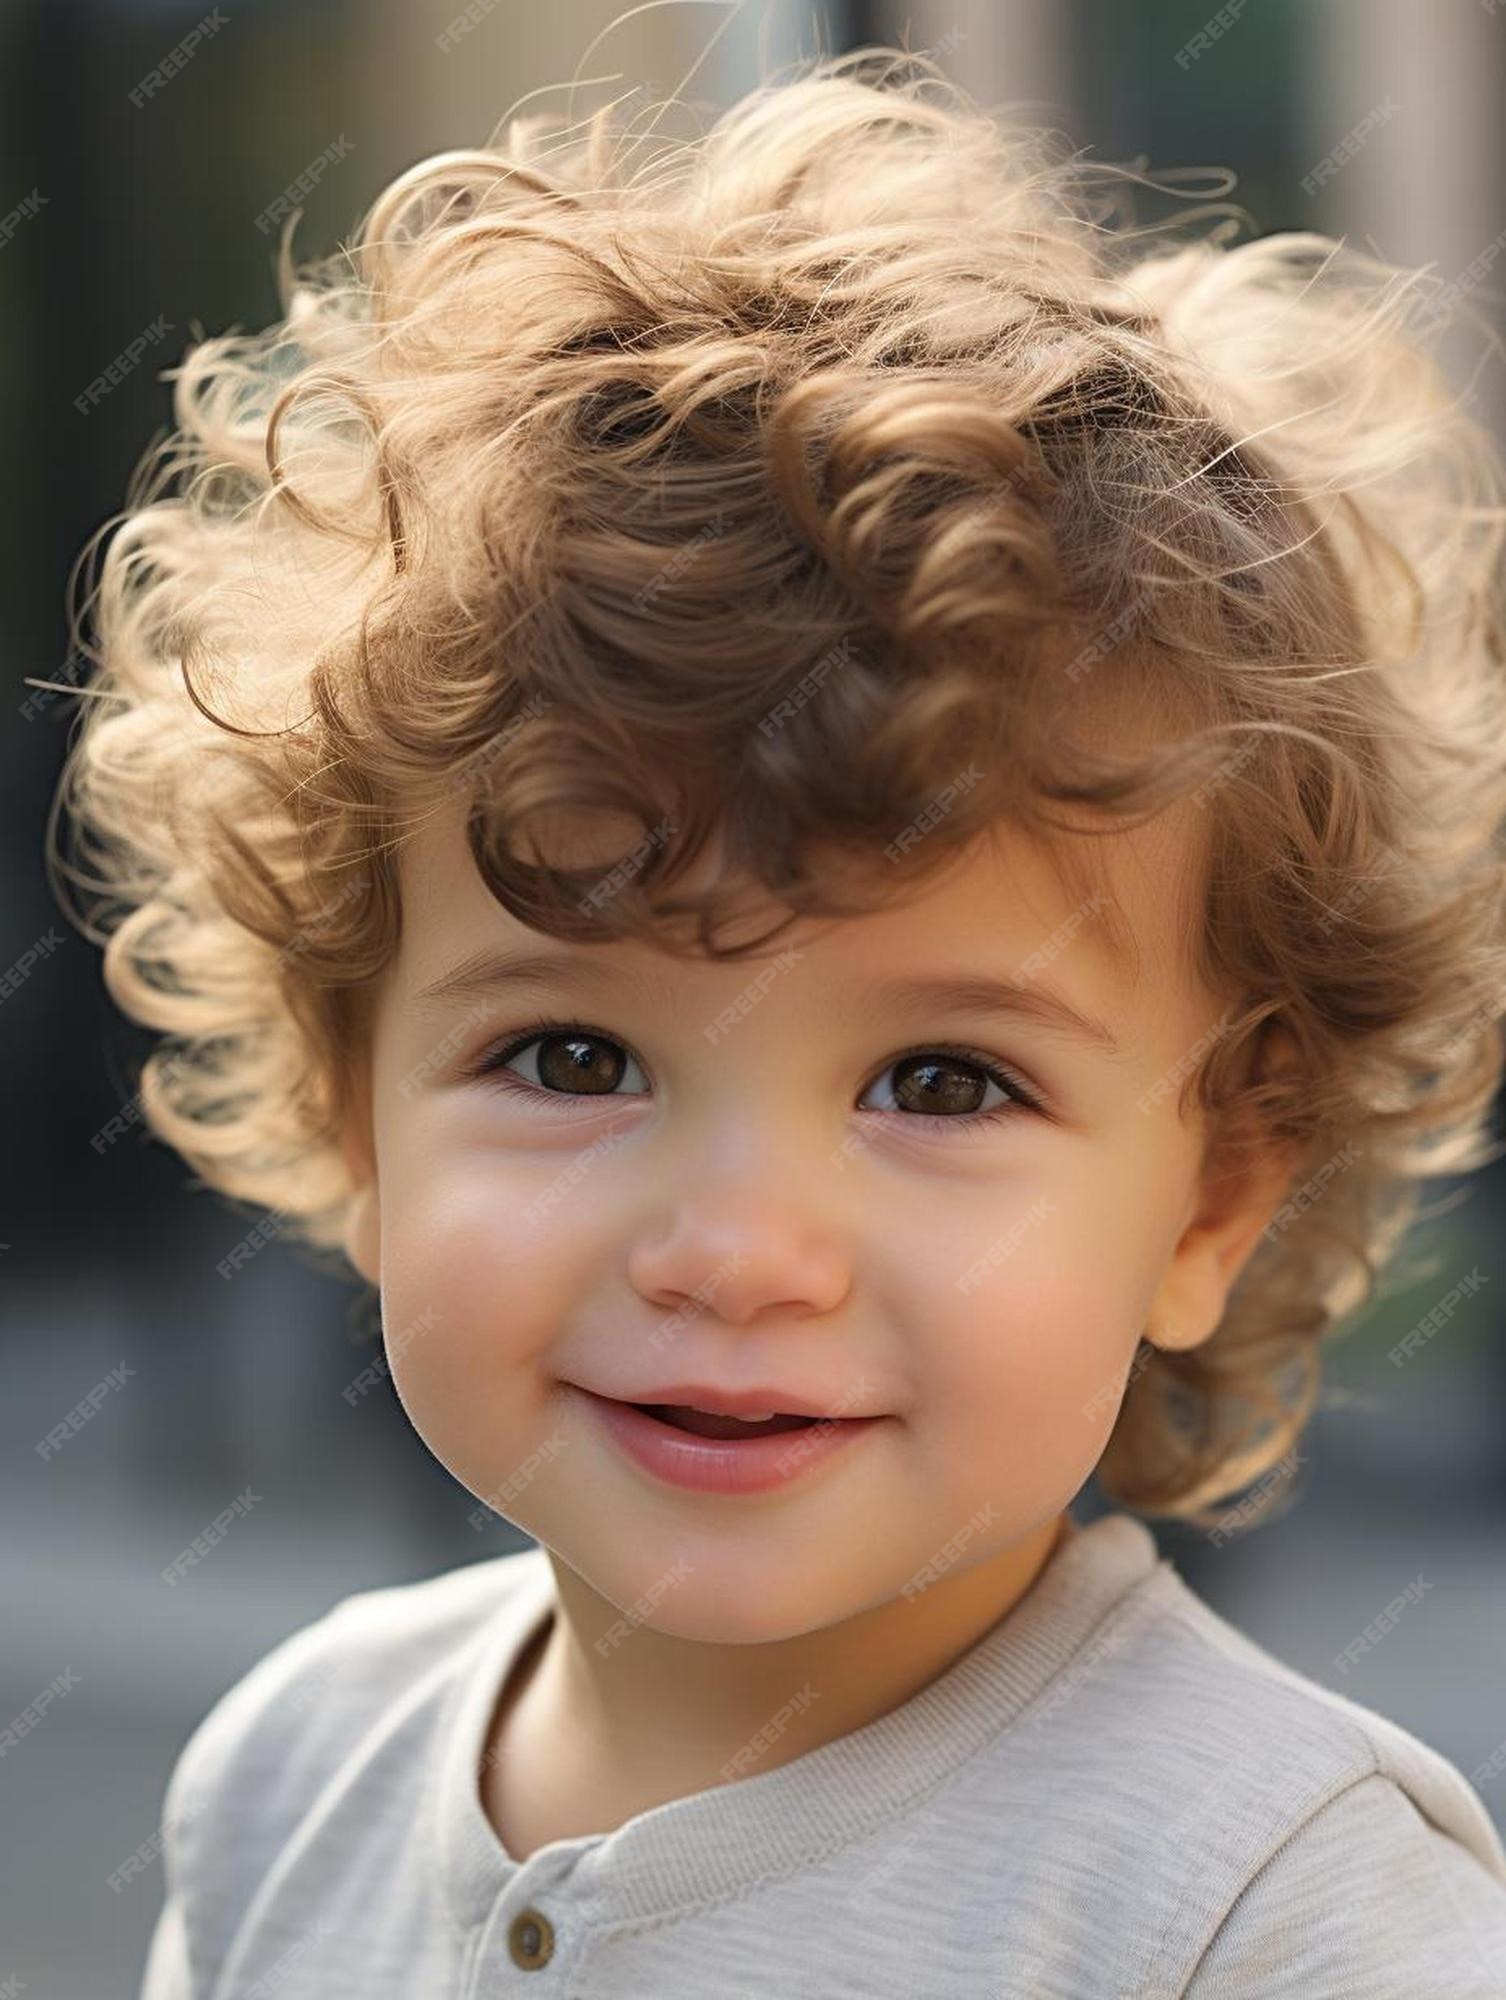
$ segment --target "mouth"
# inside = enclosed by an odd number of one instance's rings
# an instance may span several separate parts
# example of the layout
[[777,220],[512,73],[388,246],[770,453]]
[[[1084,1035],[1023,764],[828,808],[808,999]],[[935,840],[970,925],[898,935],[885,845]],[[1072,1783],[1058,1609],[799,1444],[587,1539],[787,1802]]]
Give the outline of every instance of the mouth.
[[625,1405],[679,1432],[708,1439],[729,1440],[767,1436],[806,1430],[818,1421],[815,1417],[792,1413],[772,1412],[762,1417],[741,1417],[707,1411],[690,1405],[638,1403]]
[[659,1482],[705,1494],[735,1495],[768,1492],[806,1481],[820,1465],[851,1449],[858,1438],[882,1428],[891,1420],[874,1415],[843,1418],[773,1410],[735,1416],[680,1403],[639,1403],[606,1396],[574,1386],[612,1441],[636,1466]]

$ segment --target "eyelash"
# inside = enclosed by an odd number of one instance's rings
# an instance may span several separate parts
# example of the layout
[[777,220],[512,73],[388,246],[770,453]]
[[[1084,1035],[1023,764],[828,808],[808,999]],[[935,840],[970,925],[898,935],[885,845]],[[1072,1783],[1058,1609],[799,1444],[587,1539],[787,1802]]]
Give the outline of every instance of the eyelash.
[[[884,1068],[890,1069],[916,1055],[950,1056],[974,1066],[1001,1089],[1009,1092],[1016,1101],[965,1114],[896,1113],[892,1115],[951,1130],[984,1126],[1028,1112],[1044,1115],[1046,1107],[1038,1093],[1012,1068],[977,1051],[953,1044],[922,1043],[896,1054]],[[468,1079],[532,1100],[546,1098],[552,1103],[580,1101],[566,1093],[540,1090],[504,1067],[536,1041],[555,1035],[572,1034],[604,1041],[633,1054],[618,1037],[577,1019],[542,1018],[522,1026],[505,1043],[492,1045],[465,1071]]]

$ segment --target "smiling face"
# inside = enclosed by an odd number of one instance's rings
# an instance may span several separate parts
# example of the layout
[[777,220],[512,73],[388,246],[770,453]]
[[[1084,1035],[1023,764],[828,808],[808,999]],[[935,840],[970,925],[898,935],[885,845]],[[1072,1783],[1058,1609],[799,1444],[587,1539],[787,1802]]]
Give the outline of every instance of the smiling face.
[[[1202,1186],[1203,1121],[1178,1114],[1181,1080],[1230,1004],[1199,987],[1190,966],[1196,831],[1181,807],[1093,846],[1098,885],[1086,898],[1026,836],[998,829],[907,900],[858,917],[796,923],[763,957],[723,964],[674,956],[636,940],[574,946],[526,929],[489,895],[469,855],[460,814],[427,825],[402,852],[403,941],[374,1008],[371,1147],[376,1171],[347,1236],[352,1261],[381,1288],[391,1376],[412,1422],[447,1469],[611,1600],[665,1632],[710,1641],[782,1640],[893,1600],[933,1558],[965,1567],[999,1556],[1063,1511],[1103,1453],[1141,1333],[1178,1347],[1205,1339],[1280,1193],[1279,1175],[1212,1197]],[[694,1492],[665,1482],[624,1451],[591,1395],[660,1402],[654,1391],[685,1384],[785,1391],[807,1409],[878,1418],[819,1461],[757,1493]],[[429,995],[463,961],[488,954],[548,959],[525,980]],[[940,980],[1001,988],[994,1005],[920,990]],[[1107,898],[1134,943],[1137,973],[1111,938]]]

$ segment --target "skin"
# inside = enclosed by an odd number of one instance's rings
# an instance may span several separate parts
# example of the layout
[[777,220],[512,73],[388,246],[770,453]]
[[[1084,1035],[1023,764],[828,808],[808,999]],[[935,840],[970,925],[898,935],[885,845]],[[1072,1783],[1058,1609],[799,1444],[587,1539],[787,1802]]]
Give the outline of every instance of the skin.
[[[527,929],[491,898],[470,860],[458,811],[426,822],[400,853],[403,944],[374,995],[370,1123],[348,1149],[362,1186],[346,1239],[351,1262],[381,1288],[391,1376],[411,1420],[439,1461],[480,1498],[531,1466],[499,1510],[547,1550],[558,1609],[499,1694],[480,1791],[498,1838],[520,1860],[551,1839],[609,1830],[650,1807],[725,1783],[721,1768],[802,1688],[815,1694],[748,1768],[763,1773],[878,1718],[932,1681],[1020,1601],[1072,1525],[1066,1511],[1107,1445],[1139,1339],[1190,1348],[1215,1331],[1232,1284],[1285,1191],[1291,1162],[1264,1152],[1237,1183],[1206,1174],[1204,1122],[1171,1090],[1145,1110],[1138,1101],[1214,1028],[1230,1003],[1195,977],[1190,946],[1200,815],[1184,801],[1144,827],[1093,842],[1093,874],[1135,939],[1132,966],[1041,846],[999,827],[916,892],[865,916],[796,924],[764,957],[720,966],[632,942],[568,946]],[[571,1384],[637,1397],[679,1379],[803,1389],[825,1408],[886,1416],[834,1458],[767,1495],[700,1496],[664,1486],[620,1453]],[[924,970],[1009,977],[1066,922],[1068,941],[1033,980],[1101,1019],[1121,1044],[1113,1054],[1044,1022],[892,1006],[883,983]],[[465,1070],[543,1015],[600,1029],[623,1069],[613,1094],[514,1096]],[[969,1049],[1019,1072],[1047,1109],[1017,1107],[960,1057],[960,1081],[1005,1110],[970,1128],[900,1108],[902,1055],[939,1046]],[[421,1011],[417,989],[485,945],[556,950],[592,974]],[[780,952],[799,951],[725,1035],[702,1032]],[[538,1084],[537,1041],[510,1062],[514,1081]],[[971,1289],[957,1281],[1003,1240],[1012,1246]],[[689,1298],[693,1314],[665,1345],[650,1336]],[[939,1555],[944,1574],[916,1595],[904,1586]],[[594,1644],[645,1596],[622,1643]],[[410,1073],[444,1043],[431,1077]],[[561,1199],[528,1213],[552,1183]]]

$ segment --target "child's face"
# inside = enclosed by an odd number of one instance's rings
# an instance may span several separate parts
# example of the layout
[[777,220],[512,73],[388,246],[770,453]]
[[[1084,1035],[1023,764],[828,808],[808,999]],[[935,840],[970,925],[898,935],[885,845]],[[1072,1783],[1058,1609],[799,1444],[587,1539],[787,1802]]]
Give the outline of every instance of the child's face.
[[[1178,1115],[1181,1079],[1229,1004],[1194,985],[1183,895],[1194,859],[1187,807],[1098,849],[1099,893],[1113,895],[1140,948],[1138,984],[1114,955],[1099,914],[1017,833],[980,845],[908,903],[787,933],[764,957],[723,965],[677,959],[639,942],[567,945],[528,930],[491,898],[469,858],[458,813],[430,825],[402,851],[403,943],[376,1005],[372,1086],[376,1192],[351,1226],[351,1256],[381,1288],[391,1374],[412,1422],[452,1473],[622,1608],[646,1597],[660,1631],[736,1643],[794,1637],[891,1600],[931,1560],[967,1567],[1001,1553],[1064,1509],[1103,1453],[1142,1331],[1178,1347],[1206,1338],[1281,1189],[1273,1180],[1214,1210],[1200,1187],[1203,1121]],[[775,1384],[823,1412],[883,1416],[820,1464],[750,1495],[693,1492],[663,1483],[624,1453],[580,1389],[639,1403],[689,1382],[734,1390]],[[1012,980],[1045,945],[1024,986],[1057,993],[1110,1030],[1119,1052],[1047,1019],[898,998],[892,983],[936,978]],[[592,1030],[595,1090],[561,1094],[568,1063],[534,1043],[509,1060],[520,1096],[466,1070],[546,1017]],[[546,952],[565,969],[522,985],[420,1005],[419,991],[481,948]],[[922,1117],[926,1073],[901,1058],[938,1049],[969,1050],[1018,1073],[1049,1108],[1016,1107],[965,1060],[939,1077],[955,1094]]]

